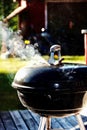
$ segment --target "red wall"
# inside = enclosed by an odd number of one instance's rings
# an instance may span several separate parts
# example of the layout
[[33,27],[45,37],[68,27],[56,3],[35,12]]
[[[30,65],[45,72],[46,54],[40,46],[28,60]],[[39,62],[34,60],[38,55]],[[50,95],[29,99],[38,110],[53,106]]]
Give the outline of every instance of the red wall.
[[28,2],[28,6],[26,10],[22,11],[19,16],[19,25],[20,29],[22,29],[24,33],[24,36],[27,37],[28,36],[30,32],[29,33],[30,29],[30,25],[31,26],[35,29],[36,33],[38,33],[42,30],[40,29],[45,26],[45,22],[44,7],[44,1],[40,0],[30,0],[30,2]]

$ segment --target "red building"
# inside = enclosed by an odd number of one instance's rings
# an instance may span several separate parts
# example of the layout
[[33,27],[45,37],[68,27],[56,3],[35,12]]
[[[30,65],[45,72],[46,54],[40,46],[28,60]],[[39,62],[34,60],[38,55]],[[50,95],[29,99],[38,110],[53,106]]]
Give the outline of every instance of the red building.
[[20,29],[25,30],[26,30],[25,33],[25,35],[29,35],[30,29],[31,26],[38,34],[41,30],[41,28],[45,27],[45,16],[44,12],[45,8],[45,5],[43,0],[29,0],[29,2],[27,2],[27,6],[28,4],[27,8],[20,13],[19,14],[19,25]]
[[[87,0],[26,0],[27,2],[27,7],[25,8],[21,11],[19,11],[19,28],[23,30],[24,34],[24,38],[25,37],[29,36],[31,28],[31,27],[36,31],[34,32],[39,33],[43,27],[49,30],[49,31],[57,41],[60,41],[60,43],[63,49],[62,49],[64,54],[70,54],[74,54],[78,52],[78,54],[83,54],[84,52],[84,43],[83,36],[81,33],[81,29],[87,29]],[[24,1],[22,0],[16,0],[19,2],[19,6],[21,5],[21,1]]]

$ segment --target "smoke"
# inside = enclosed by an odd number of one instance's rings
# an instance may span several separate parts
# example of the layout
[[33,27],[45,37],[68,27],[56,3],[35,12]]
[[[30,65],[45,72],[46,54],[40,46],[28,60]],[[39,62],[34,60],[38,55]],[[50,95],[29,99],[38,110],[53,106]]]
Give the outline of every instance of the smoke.
[[36,46],[37,43],[35,43],[35,45],[30,44],[26,45],[25,44],[23,40],[23,38],[21,34],[20,35],[19,31],[15,32],[8,27],[7,24],[6,24],[1,21],[0,22],[0,39],[1,43],[0,41],[1,51],[1,58],[9,58],[11,56],[15,57],[19,57],[21,59],[26,60],[32,58],[33,56],[38,54],[39,56],[40,54]]
[[10,56],[15,57],[17,57],[23,60],[29,60],[29,62],[30,60],[29,65],[31,61],[31,66],[32,65],[49,65],[49,63],[45,60],[44,60],[38,50],[38,45],[37,41],[36,43],[33,44],[35,45],[29,44],[25,44],[23,40],[23,38],[20,32],[22,31],[18,30],[19,31],[15,32],[11,29],[9,28],[7,24],[6,24],[1,21],[0,22],[0,44],[1,48],[0,50],[1,52],[0,57],[4,59],[6,59],[10,57]]

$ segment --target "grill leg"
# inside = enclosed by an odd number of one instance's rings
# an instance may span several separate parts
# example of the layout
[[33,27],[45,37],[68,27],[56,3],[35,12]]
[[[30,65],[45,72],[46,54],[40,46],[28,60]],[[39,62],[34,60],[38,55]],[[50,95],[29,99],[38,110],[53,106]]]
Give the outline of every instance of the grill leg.
[[41,117],[39,126],[38,130],[45,130],[43,129],[47,130],[50,130],[51,126],[51,118],[49,117]]
[[46,123],[46,117],[41,117],[40,120],[40,122],[38,130],[44,130]]
[[[41,117],[39,126],[38,130],[45,130],[43,129],[47,130],[51,130],[51,118],[49,117]],[[86,130],[84,124],[80,115],[80,113],[79,115],[78,113],[74,115],[76,116],[80,129],[81,130]]]
[[76,116],[80,129],[81,130],[86,130],[86,129],[82,120],[81,116],[77,113]]
[[47,117],[46,122],[46,130],[51,130],[51,118],[49,117]]

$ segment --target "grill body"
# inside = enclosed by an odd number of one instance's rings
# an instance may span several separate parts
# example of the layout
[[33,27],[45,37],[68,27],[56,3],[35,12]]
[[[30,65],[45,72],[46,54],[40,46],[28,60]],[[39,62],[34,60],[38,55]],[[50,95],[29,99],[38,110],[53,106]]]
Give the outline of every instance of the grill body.
[[66,63],[61,66],[54,66],[30,67],[26,66],[22,68],[16,73],[12,86],[17,90],[18,96],[22,104],[29,109],[43,116],[52,115],[57,116],[64,116],[70,114],[76,113],[81,111],[82,110],[87,107],[87,67],[86,65],[67,63]]

